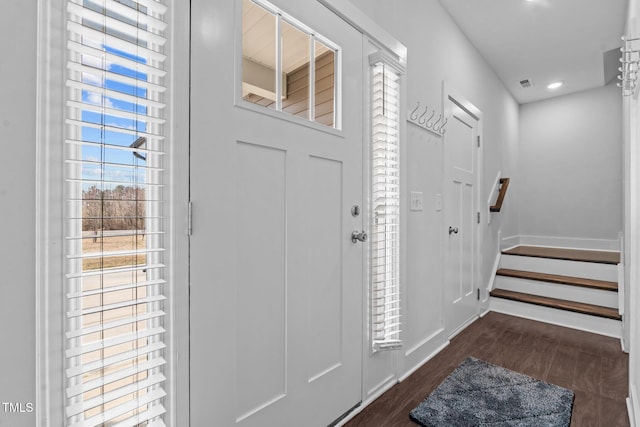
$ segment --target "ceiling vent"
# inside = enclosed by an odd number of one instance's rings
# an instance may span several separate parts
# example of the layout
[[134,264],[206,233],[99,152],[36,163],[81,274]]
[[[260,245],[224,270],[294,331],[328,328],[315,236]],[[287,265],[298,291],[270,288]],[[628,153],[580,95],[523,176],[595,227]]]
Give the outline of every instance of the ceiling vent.
[[520,85],[524,88],[527,88],[533,86],[534,84],[532,80],[530,79],[524,79],[519,81]]

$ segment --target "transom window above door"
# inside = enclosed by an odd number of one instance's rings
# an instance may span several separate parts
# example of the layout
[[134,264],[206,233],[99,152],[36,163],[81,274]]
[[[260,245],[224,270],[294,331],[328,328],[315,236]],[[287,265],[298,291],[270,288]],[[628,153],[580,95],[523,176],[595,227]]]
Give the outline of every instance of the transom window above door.
[[242,99],[246,102],[338,129],[340,121],[338,115],[337,102],[339,47],[293,18],[283,13],[269,3],[261,1],[243,0],[242,19]]

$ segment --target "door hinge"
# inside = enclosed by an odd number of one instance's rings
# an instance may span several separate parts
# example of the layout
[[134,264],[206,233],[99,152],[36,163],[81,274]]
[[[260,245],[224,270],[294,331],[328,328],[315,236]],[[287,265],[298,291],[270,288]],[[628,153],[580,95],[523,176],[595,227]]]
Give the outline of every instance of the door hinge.
[[479,149],[480,145],[480,137],[478,134],[477,139],[477,146]]
[[188,236],[191,236],[192,234],[192,222],[193,224],[192,217],[192,203],[190,200],[188,203],[188,214],[187,212],[188,218],[188,222],[187,227],[188,225],[187,232]]
[[480,298],[480,290],[481,289],[477,288],[477,299],[479,302]]
[[480,224],[480,212],[477,212],[477,224]]

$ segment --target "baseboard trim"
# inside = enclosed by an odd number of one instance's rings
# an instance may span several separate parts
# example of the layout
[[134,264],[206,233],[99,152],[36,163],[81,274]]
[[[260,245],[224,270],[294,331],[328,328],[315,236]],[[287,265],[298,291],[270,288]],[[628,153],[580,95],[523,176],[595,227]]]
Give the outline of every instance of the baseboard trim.
[[[449,345],[450,341],[448,340],[433,351],[423,360],[404,374],[396,381],[395,377],[388,380],[383,381],[380,385],[373,388],[374,389],[378,389],[366,399],[360,406],[355,409],[339,422],[335,427],[340,427],[344,425],[357,415],[362,412],[365,408],[391,388],[397,384],[405,380]],[[436,335],[442,332],[441,329]]]
[[401,382],[405,380],[414,373],[425,364],[450,344],[449,339],[437,348],[424,359],[404,374],[399,378],[398,382]]
[[335,427],[339,427],[343,426],[357,415],[362,412],[365,408],[387,391],[398,383],[394,378],[381,387],[372,395],[364,401],[356,408],[352,411],[335,425]]
[[639,425],[639,423],[636,417],[640,414],[640,402],[638,399],[638,392],[635,385],[629,387],[629,396],[626,400],[629,420],[631,427],[635,427]]
[[450,340],[452,339],[463,331],[469,326],[481,317],[478,313],[465,322],[451,333],[447,338]]
[[520,245],[520,236],[516,235],[517,236],[511,236],[503,238],[499,243],[499,246],[502,251],[510,249],[516,247]]
[[494,289],[497,270],[498,270],[501,258],[501,253],[499,250],[497,253],[491,273],[490,277],[489,282],[486,289],[487,293],[487,298],[489,292]]
[[409,356],[434,339],[445,332],[444,328],[440,328],[416,344],[405,352],[405,358],[409,357]]

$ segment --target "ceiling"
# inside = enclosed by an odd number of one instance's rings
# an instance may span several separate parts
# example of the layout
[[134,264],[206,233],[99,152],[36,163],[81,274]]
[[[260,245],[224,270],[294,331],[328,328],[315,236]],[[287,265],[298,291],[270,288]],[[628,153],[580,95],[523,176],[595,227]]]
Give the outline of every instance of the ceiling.
[[[275,71],[276,46],[275,41],[276,18],[274,14],[248,0],[243,0],[243,57]],[[282,28],[282,71],[287,74],[304,65],[309,63],[310,47],[310,36],[283,19]],[[316,58],[330,49],[317,40],[314,48]]]
[[[525,103],[601,86],[617,78],[620,54],[619,50],[623,33],[628,0],[439,0],[467,37],[494,70],[519,103]],[[554,90],[547,89],[547,85],[555,81],[563,81],[563,86]],[[519,83],[525,79],[533,80],[533,86],[524,89]]]

